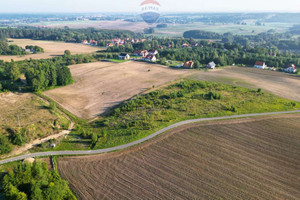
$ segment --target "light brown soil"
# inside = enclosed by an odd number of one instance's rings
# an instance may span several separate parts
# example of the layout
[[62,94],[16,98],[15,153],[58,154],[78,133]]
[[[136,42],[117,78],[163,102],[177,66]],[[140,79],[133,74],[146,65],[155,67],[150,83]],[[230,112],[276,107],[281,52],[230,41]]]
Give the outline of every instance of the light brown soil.
[[265,91],[269,92],[282,97],[297,101],[300,101],[300,77],[295,75],[287,74],[288,73],[270,71],[247,67],[226,67],[221,69],[215,70],[211,70],[207,72],[202,72],[194,73],[192,76],[193,79],[201,80],[214,81],[241,86],[244,87],[248,87],[256,89],[261,88]]
[[40,59],[51,58],[55,56],[63,55],[65,50],[70,50],[72,54],[84,54],[93,53],[101,49],[101,48],[81,44],[69,43],[50,41],[33,40],[27,39],[10,39],[8,40],[13,40],[13,42],[8,44],[14,44],[19,46],[23,48],[27,45],[36,45],[41,47],[44,49],[44,53],[19,56],[0,56],[0,60],[9,61],[12,59],[15,61],[25,60],[30,58],[35,59]]
[[300,195],[299,189],[300,185],[299,175],[300,155],[300,114],[290,115],[272,116],[255,118],[210,122],[188,125],[169,132],[147,143],[123,151],[100,155],[80,157],[69,157],[59,158],[58,169],[63,178],[68,180],[71,186],[80,199],[219,199],[299,199]]
[[65,87],[59,88],[45,92],[44,94],[56,101],[66,109],[76,115],[83,118],[92,118],[106,111],[113,106],[117,105],[125,100],[145,91],[153,86],[153,85],[158,86],[177,79],[192,73],[188,70],[174,70],[164,66],[151,64],[140,62],[129,61],[124,63],[100,62],[70,66],[71,72],[75,80],[74,84]]

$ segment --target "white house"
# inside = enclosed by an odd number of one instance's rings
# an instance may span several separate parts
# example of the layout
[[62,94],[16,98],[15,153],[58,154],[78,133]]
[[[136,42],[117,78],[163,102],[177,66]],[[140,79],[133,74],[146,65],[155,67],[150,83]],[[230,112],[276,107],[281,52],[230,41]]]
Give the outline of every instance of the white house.
[[158,51],[156,50],[151,50],[147,53],[150,55],[154,55],[154,57],[157,53],[158,55]]
[[157,59],[156,59],[155,55],[148,55],[144,57],[143,56],[143,60],[149,62],[156,62]]
[[259,61],[257,61],[254,66],[256,68],[263,69],[267,68],[267,64],[266,66],[265,62]]
[[120,60],[129,60],[130,59],[130,55],[129,54],[121,53],[119,57]]
[[206,67],[206,68],[211,69],[215,69],[216,65],[214,62],[210,62]]
[[283,71],[290,73],[296,73],[297,71],[297,70],[294,64],[291,64],[283,67]]

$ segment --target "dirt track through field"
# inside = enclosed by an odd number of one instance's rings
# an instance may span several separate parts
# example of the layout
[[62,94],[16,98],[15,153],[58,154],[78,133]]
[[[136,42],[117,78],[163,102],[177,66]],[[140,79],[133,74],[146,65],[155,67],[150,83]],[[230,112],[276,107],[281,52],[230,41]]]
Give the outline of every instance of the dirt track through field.
[[27,39],[8,39],[13,41],[11,44],[17,45],[23,48],[27,45],[36,45],[41,47],[44,49],[44,53],[18,56],[0,56],[0,60],[9,61],[12,59],[15,61],[18,61],[32,58],[33,59],[43,59],[50,58],[63,55],[65,50],[70,50],[72,54],[85,54],[94,53],[99,50],[104,49],[102,48],[94,47],[87,45],[73,43],[69,43],[50,41],[35,40]]
[[76,115],[83,118],[89,119],[97,116],[108,110],[112,107],[132,97],[145,91],[154,85],[156,87],[192,73],[191,71],[185,70],[174,70],[164,66],[132,61],[129,61],[124,63],[100,62],[76,65],[70,66],[71,72],[75,80],[74,84],[68,86],[44,92],[44,94],[56,101],[66,109]]
[[300,141],[300,114],[292,115],[270,116],[255,118],[209,122],[187,125],[167,133],[147,143],[119,152],[100,155],[81,157],[70,157],[60,158],[58,168],[63,178],[67,179],[78,196],[82,199],[299,199],[300,195],[299,189],[300,183],[298,178],[300,161],[300,151],[299,147]]

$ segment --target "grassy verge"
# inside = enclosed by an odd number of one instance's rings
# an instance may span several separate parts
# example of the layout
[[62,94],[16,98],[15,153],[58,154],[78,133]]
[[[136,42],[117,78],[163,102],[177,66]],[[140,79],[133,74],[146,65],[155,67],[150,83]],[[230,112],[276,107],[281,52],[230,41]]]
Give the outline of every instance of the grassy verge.
[[130,61],[128,60],[113,59],[109,59],[109,61],[116,63],[122,63]]

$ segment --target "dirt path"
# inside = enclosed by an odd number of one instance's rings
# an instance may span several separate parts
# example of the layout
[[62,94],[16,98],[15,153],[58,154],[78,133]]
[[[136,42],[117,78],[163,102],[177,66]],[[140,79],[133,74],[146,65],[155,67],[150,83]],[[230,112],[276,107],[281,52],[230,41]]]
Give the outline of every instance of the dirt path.
[[179,127],[184,125],[191,124],[199,122],[212,121],[221,120],[232,119],[250,117],[254,117],[270,115],[291,114],[300,112],[300,110],[297,110],[293,111],[274,112],[268,113],[257,113],[238,115],[219,117],[208,118],[204,118],[188,120],[176,123],[160,130],[146,137],[133,142],[118,146],[109,148],[96,150],[68,151],[62,151],[42,152],[34,153],[11,158],[3,160],[0,161],[0,165],[3,164],[12,162],[27,159],[25,158],[38,157],[48,156],[59,155],[88,155],[106,153],[125,149],[145,142],[150,140],[165,132]]

